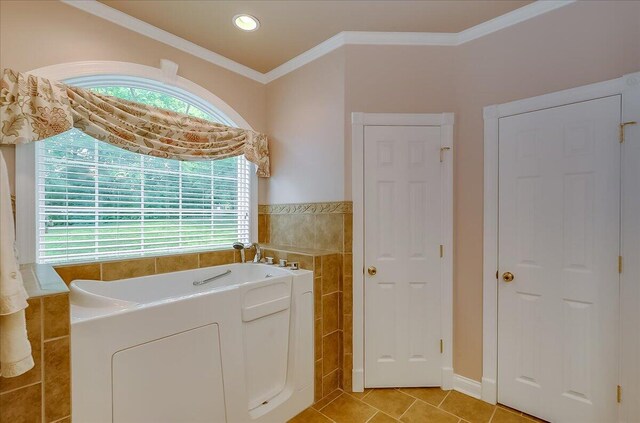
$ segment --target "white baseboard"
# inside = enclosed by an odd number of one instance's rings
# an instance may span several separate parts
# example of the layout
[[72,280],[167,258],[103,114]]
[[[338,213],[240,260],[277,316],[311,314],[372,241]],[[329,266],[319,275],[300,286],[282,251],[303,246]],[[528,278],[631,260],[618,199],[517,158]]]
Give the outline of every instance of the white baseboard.
[[497,385],[495,379],[486,378],[482,377],[481,396],[482,400],[491,404],[497,404]]
[[364,390],[364,373],[363,369],[353,369],[352,372],[352,391],[355,392],[363,392]]
[[443,367],[442,370],[442,381],[441,388],[444,390],[449,390],[453,389],[453,385],[454,373],[453,368],[449,367]]
[[453,389],[457,391],[475,398],[481,399],[482,387],[480,382],[455,374],[454,373],[453,380]]

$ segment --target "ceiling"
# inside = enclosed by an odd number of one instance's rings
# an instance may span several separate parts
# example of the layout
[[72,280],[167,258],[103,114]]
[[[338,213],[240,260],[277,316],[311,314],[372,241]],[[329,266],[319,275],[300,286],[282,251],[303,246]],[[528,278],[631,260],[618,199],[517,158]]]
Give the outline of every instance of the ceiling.
[[[428,32],[457,33],[530,3],[530,0],[482,0],[470,1],[456,0],[434,1],[376,0],[311,0],[303,1],[287,0],[269,1],[163,0],[132,1],[128,0],[99,0],[104,4],[171,33],[260,72],[265,73],[343,31]],[[261,26],[257,32],[243,32],[233,26],[232,17],[241,13],[249,14],[258,18]]]

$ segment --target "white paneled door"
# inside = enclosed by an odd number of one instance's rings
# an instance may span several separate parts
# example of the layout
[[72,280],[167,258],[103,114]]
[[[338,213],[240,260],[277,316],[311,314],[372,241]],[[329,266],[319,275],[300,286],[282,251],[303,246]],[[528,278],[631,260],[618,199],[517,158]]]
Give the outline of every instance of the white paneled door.
[[442,233],[441,164],[441,128],[436,126],[366,126],[364,134],[364,267],[365,351],[365,387],[440,386],[442,377],[440,344],[441,274],[440,246]]
[[550,421],[563,423],[617,422],[619,289],[621,150],[618,134],[621,115],[621,96],[612,96],[499,119],[499,248],[498,309],[498,402]]

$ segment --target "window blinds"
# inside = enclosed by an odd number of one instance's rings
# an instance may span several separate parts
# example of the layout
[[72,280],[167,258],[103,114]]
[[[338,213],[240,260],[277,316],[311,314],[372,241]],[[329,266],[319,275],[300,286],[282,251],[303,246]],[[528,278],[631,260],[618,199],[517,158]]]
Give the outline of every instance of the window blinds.
[[96,140],[77,130],[73,130],[52,138],[36,143],[36,168],[37,258],[40,263],[75,262],[183,252],[229,247],[234,241],[248,242],[250,216],[250,164],[242,156],[215,161],[182,162],[132,153]]

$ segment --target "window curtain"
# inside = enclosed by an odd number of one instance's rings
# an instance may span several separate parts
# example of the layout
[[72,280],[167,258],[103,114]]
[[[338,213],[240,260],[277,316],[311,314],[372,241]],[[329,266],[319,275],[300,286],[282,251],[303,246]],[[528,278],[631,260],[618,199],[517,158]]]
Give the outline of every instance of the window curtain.
[[74,127],[97,139],[130,151],[158,157],[189,161],[198,160],[212,160],[244,155],[248,161],[256,164],[258,177],[270,177],[270,169],[267,136],[250,130],[231,127],[183,114],[109,96],[101,95],[88,90],[3,68],[0,82],[0,144],[16,144],[42,140],[69,130]]

